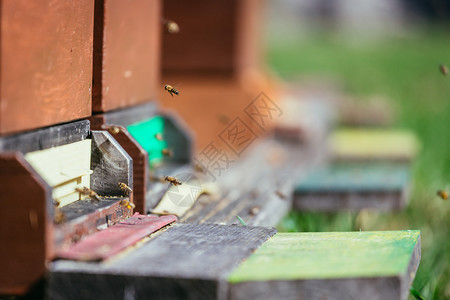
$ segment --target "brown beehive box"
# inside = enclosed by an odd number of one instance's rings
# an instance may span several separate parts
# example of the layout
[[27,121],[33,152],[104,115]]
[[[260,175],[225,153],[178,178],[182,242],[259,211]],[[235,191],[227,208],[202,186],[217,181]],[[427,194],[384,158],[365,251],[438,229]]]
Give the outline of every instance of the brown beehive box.
[[1,21],[0,44],[0,134],[3,135],[86,117],[91,114],[92,55],[93,21],[94,0],[84,0],[73,2],[56,2],[48,0],[39,1],[11,0],[0,0],[0,15]]
[[[261,60],[261,36],[262,0],[229,0],[209,1],[205,0],[195,1],[168,0],[163,2],[163,23],[169,20],[176,22],[181,30],[177,33],[169,33],[165,29],[163,34],[162,61],[163,81],[160,89],[162,106],[174,109],[189,125],[197,134],[199,150],[204,147],[220,134],[233,119],[239,117],[253,130],[260,134],[266,132],[271,126],[261,129],[244,111],[261,92],[265,92],[269,97],[273,96],[273,86],[263,70]],[[163,89],[164,84],[169,84],[179,89],[181,95],[172,97]]]
[[100,0],[95,3],[94,56],[93,81],[93,112],[104,112],[145,102],[156,99],[159,79],[160,60],[159,56],[160,46],[160,13],[161,5],[159,0],[132,1],[128,0],[122,1]]

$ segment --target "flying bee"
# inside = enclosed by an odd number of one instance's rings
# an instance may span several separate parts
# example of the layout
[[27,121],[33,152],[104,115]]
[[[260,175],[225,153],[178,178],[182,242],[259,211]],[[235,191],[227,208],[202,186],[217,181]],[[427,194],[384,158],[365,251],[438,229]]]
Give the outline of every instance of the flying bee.
[[155,138],[159,141],[163,141],[164,139],[162,134],[161,133],[157,133],[156,135],[155,133]]
[[119,204],[120,205],[125,208],[129,209],[133,209],[135,208],[135,204],[129,201],[129,199],[124,199],[120,201]]
[[99,195],[94,191],[87,187],[80,188],[78,187],[74,189],[82,195],[84,195],[96,200],[96,201],[100,201],[101,199]]
[[165,176],[164,180],[167,182],[168,182],[175,186],[180,185],[183,183],[177,179],[177,178],[169,176]]
[[129,195],[132,193],[132,189],[126,184],[122,182],[119,182],[118,185],[120,189],[124,192],[124,194],[128,196]]
[[176,22],[169,20],[168,19],[165,23],[165,25],[167,32],[172,34],[173,33],[178,33],[180,29],[179,30],[179,26]]
[[437,195],[443,199],[443,200],[447,200],[448,199],[448,195],[447,191],[443,190],[438,190],[437,193]]
[[442,75],[443,74],[445,77],[448,73],[448,69],[447,66],[446,66],[442,64],[440,64],[439,67],[439,69]]
[[170,85],[165,85],[164,87],[171,95],[173,98],[173,94],[179,95],[179,91],[172,86]]
[[178,24],[175,22],[171,20],[166,19],[161,17],[160,22],[161,20],[161,24],[162,22],[164,26],[166,31],[171,34],[174,33],[178,33],[180,29]]
[[169,149],[165,148],[166,149],[162,149],[161,152],[164,156],[171,157],[173,156],[173,151]]

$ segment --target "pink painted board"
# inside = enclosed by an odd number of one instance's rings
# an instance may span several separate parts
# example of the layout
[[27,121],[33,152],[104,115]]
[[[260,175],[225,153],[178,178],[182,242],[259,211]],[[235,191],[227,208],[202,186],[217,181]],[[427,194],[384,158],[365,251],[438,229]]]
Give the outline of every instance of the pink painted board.
[[135,213],[133,216],[111,227],[93,234],[67,249],[63,249],[57,252],[57,257],[65,259],[88,261],[98,261],[103,260],[112,256],[124,249],[134,244],[144,237],[177,220],[175,215],[155,216],[140,215],[139,213]]

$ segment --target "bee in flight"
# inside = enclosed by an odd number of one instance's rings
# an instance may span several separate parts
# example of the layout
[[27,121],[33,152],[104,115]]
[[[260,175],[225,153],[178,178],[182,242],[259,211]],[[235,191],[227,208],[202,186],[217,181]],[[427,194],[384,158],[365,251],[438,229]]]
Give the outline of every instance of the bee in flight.
[[177,179],[177,178],[169,176],[165,176],[164,180],[167,182],[168,182],[175,186],[180,185],[183,183]]
[[178,33],[180,30],[179,25],[175,22],[174,21],[163,18],[160,19],[160,20],[163,24],[165,28],[166,31],[171,34],[176,33]]
[[447,191],[443,190],[438,190],[437,193],[437,195],[443,199],[443,200],[447,200],[448,199],[448,195]]
[[84,195],[96,200],[96,201],[100,201],[101,199],[99,195],[94,191],[87,187],[80,188],[78,187],[74,189],[82,195]]
[[179,91],[172,86],[170,85],[165,85],[164,87],[171,95],[173,98],[173,94],[179,95]]
[[135,204],[131,202],[127,199],[124,199],[120,201],[119,204],[120,205],[125,208],[130,209],[135,208]]
[[166,29],[168,33],[178,33],[180,30],[179,26],[176,22],[169,20],[167,20],[167,22],[165,24]]
[[128,196],[129,195],[132,193],[132,189],[126,184],[122,182],[119,182],[118,185],[120,189],[124,192],[124,194]]
[[448,74],[448,70],[447,66],[446,66],[442,64],[440,64],[439,67],[440,72],[445,76]]

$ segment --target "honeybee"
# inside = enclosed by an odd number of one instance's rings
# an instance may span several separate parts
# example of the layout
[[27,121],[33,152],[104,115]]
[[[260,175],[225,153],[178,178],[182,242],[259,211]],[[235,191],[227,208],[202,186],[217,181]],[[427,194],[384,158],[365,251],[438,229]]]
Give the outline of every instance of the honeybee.
[[163,135],[161,133],[157,133],[156,135],[155,133],[155,138],[160,141],[163,141]]
[[447,200],[448,199],[448,195],[447,191],[443,190],[438,190],[437,193],[437,195],[443,199],[443,200]]
[[165,176],[164,180],[167,182],[168,182],[175,186],[180,185],[183,183],[177,179],[177,178],[169,176]]
[[109,128],[108,131],[112,134],[116,134],[120,132],[120,128],[116,126],[113,126]]
[[167,32],[172,34],[173,33],[178,33],[180,29],[179,30],[179,26],[176,22],[169,20],[168,19],[165,23],[165,25]]
[[66,221],[66,217],[64,213],[62,212],[57,208],[55,208],[54,219],[54,223],[59,224],[60,224]]
[[89,197],[96,200],[96,201],[100,201],[101,199],[99,195],[94,191],[89,188],[85,187],[81,188],[78,187],[74,189],[81,194]]
[[278,190],[275,192],[278,197],[284,200],[287,198],[285,194],[284,194]]
[[198,163],[196,163],[195,165],[194,163],[194,168],[195,172],[201,173],[205,173],[205,170],[203,166]]
[[129,201],[131,200],[128,199],[124,199],[120,201],[119,204],[120,205],[125,208],[129,209],[133,209],[135,208],[135,204]]
[[179,91],[172,86],[170,85],[165,85],[164,87],[171,95],[173,98],[173,94],[179,95]]
[[439,69],[442,75],[443,74],[445,77],[448,73],[448,69],[447,66],[446,66],[442,64],[440,64],[439,67]]
[[163,148],[161,152],[164,156],[171,157],[173,156],[173,151],[169,149],[165,148],[164,150]]
[[260,211],[261,210],[260,206],[255,206],[251,208],[249,212],[249,214],[253,216],[257,215]]
[[126,184],[122,182],[119,182],[118,185],[120,188],[124,193],[124,194],[128,196],[129,195],[132,193],[132,189]]

